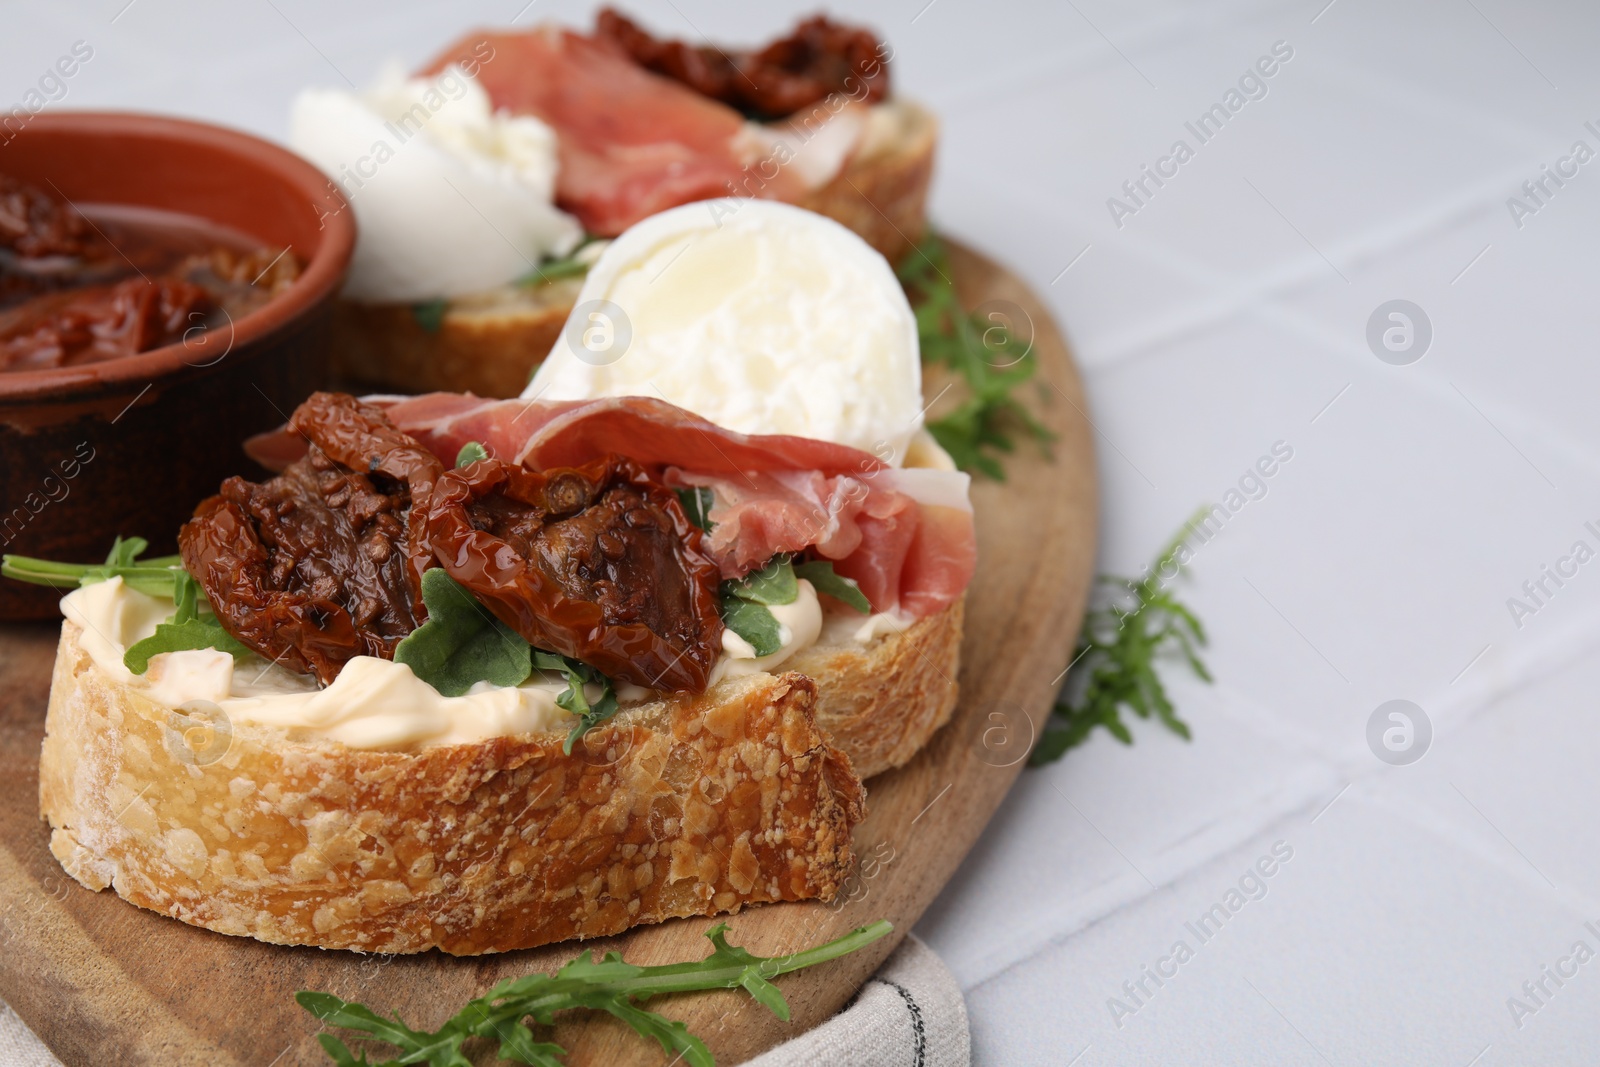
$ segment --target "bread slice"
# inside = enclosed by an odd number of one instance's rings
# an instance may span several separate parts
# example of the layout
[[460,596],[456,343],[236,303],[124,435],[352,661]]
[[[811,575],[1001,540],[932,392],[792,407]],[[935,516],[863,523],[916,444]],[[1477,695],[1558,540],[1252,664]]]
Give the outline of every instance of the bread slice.
[[[424,325],[411,305],[367,304],[341,300],[335,303],[333,322],[335,373],[346,383],[397,392],[468,391],[487,397],[517,396],[558,339],[583,280],[567,278],[529,286],[512,285],[448,302],[435,330]],[[799,205],[830,217],[855,231],[892,263],[899,263],[926,231],[926,202],[938,132],[937,119],[924,108],[908,101],[893,101],[874,106],[862,146],[837,176],[799,201]]]
[[852,638],[860,616],[830,611],[821,639],[783,664],[784,672],[727,680],[706,693],[627,707],[564,755],[562,732],[400,752],[369,751],[169,709],[100,672],[81,644],[78,624],[64,621],[52,684],[40,773],[40,810],[52,827],[51,850],[70,876],[94,891],[110,886],[133,903],[218,932],[276,942],[399,954],[435,948],[463,956],[607,934],[668,918],[736,911],[746,904],[833,897],[854,865],[849,833],[864,816],[863,778],[903,764],[949,719],[955,708],[964,601],[866,645]]
[[204,720],[157,704],[99,671],[81,644],[79,627],[67,620],[58,650],[41,759],[40,808],[52,827],[51,850],[71,876],[93,890],[110,886],[130,902],[214,931],[274,942],[397,954],[437,948],[459,956],[524,948],[566,939],[601,936],[672,917],[734,912],[747,904],[834,896],[853,864],[849,832],[864,816],[863,789],[847,760],[814,725],[815,683],[799,673],[754,676],[719,686],[712,695],[658,701],[625,709],[564,756],[561,733],[526,735],[404,753],[358,750],[330,741],[293,741],[280,731]]
[[821,640],[782,663],[783,669],[804,674],[817,683],[816,723],[832,744],[844,752],[863,780],[904,764],[952,717],[956,706],[964,607],[964,598],[938,614],[921,619],[866,646],[849,636],[861,623],[860,615],[828,613]]

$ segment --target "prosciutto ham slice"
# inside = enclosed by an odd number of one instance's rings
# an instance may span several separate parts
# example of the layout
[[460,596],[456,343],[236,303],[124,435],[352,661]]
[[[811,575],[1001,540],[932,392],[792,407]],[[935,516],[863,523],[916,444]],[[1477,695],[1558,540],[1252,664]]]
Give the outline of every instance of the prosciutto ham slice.
[[[538,117],[556,132],[560,146],[556,204],[577,216],[589,233],[613,237],[640,219],[683,203],[737,193],[793,200],[799,192],[799,177],[774,166],[753,188],[746,170],[767,150],[735,109],[639,66],[615,44],[549,25],[524,32],[470,35],[447,48],[420,73],[436,74],[453,63],[476,66],[476,78],[495,108]],[[480,59],[484,41],[494,50],[488,62]]]
[[[808,551],[835,562],[835,572],[856,580],[874,609],[923,617],[942,610],[961,596],[971,579],[976,564],[976,544],[965,474],[955,471],[889,468],[872,455],[844,445],[785,435],[747,435],[728,430],[661,400],[629,396],[589,401],[489,400],[462,394],[434,393],[412,398],[369,396],[365,402],[381,407],[397,429],[419,440],[446,463],[453,463],[463,444],[476,440],[494,457],[535,469],[577,465],[614,453],[663,472],[669,486],[709,488],[714,497],[706,549],[728,579],[742,576],[779,553]],[[285,429],[251,439],[246,451],[269,468],[278,469],[305,453],[305,442]]]
[[828,476],[819,471],[750,472],[734,478],[669,470],[668,484],[710,488],[715,502],[708,516],[714,524],[704,547],[721,566],[725,577],[742,576],[777,554],[810,551],[835,563],[835,572],[855,580],[876,610],[898,609],[917,618],[935,614],[957,599],[971,580],[977,557],[971,508],[966,496],[969,477],[962,472],[924,469],[911,471],[887,469],[865,474]]

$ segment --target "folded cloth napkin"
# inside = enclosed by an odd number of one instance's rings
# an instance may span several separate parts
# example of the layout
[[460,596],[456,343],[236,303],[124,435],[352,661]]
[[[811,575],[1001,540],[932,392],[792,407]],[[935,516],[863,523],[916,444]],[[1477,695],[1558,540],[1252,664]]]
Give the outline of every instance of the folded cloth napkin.
[[4,1002],[0,1002],[0,1064],[4,1067],[61,1067],[60,1062]]
[[967,1067],[970,1063],[970,1037],[963,995],[952,974],[934,952],[913,934],[906,938],[845,1008],[826,1022],[748,1062],[748,1067],[806,1067],[820,1063],[834,1067]]
[[[910,934],[847,1006],[826,1022],[750,1061],[750,1067],[806,1067],[819,1063],[842,1067],[970,1067],[970,1040],[963,994],[943,962],[921,941]],[[0,1067],[62,1067],[60,1062],[5,1003],[0,1001]]]

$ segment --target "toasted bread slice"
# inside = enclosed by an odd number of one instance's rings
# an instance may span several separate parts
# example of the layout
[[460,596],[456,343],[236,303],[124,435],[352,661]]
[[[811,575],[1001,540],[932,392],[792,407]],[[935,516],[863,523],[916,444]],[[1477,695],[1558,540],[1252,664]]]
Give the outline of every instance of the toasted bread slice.
[[59,645],[41,760],[41,810],[52,826],[51,849],[68,873],[91,890],[110,886],[130,902],[211,930],[273,942],[394,953],[439,949],[464,956],[608,934],[666,918],[736,911],[747,904],[834,896],[852,866],[850,831],[864,815],[861,781],[814,724],[815,683],[801,674],[755,675],[719,686],[712,694],[654,702],[625,709],[564,755],[558,732],[402,752],[356,750],[335,742],[292,740],[281,731],[209,721],[161,706],[100,671],[80,643],[80,629],[68,620]]
[[[436,328],[425,326],[411,305],[371,304],[337,300],[333,314],[335,372],[348,383],[401,392],[466,391],[489,397],[516,397],[557,340],[581,286],[581,279],[568,278],[529,286],[512,285],[448,302]],[[926,228],[926,201],[938,132],[935,116],[920,106],[903,100],[874,106],[868,134],[859,150],[834,180],[810,192],[798,205],[828,216],[853,230],[895,264],[922,238]]]
[[608,934],[668,918],[739,910],[744,904],[833,897],[854,864],[849,833],[865,814],[861,778],[904,764],[954,712],[963,609],[960,603],[865,645],[852,636],[860,617],[831,612],[821,639],[784,664],[785,672],[731,679],[702,694],[627,707],[564,755],[561,732],[399,752],[371,751],[171,710],[101,672],[80,643],[80,627],[65,621],[52,684],[40,778],[41,810],[52,826],[51,849],[68,873],[91,890],[110,886],[130,902],[212,930],[273,942],[394,953],[439,949],[473,955]]

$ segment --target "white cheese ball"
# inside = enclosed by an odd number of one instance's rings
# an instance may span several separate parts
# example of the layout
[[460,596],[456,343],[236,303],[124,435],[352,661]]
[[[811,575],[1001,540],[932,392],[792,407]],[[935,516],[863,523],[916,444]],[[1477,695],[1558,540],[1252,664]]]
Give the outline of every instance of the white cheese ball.
[[612,241],[591,270],[565,331],[523,395],[554,400],[636,396],[664,399],[724,427],[746,433],[788,434],[850,444],[898,467],[922,423],[921,370],[915,318],[889,263],[853,232],[829,218],[789,205],[766,200],[722,199],[684,205],[645,219]]

